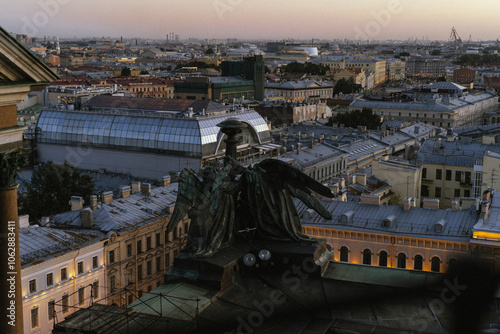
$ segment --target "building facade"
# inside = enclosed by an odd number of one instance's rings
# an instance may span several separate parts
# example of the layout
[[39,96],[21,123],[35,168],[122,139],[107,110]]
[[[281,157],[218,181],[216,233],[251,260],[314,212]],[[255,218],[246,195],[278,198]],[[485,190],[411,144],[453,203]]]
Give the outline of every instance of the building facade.
[[278,95],[282,100],[292,102],[301,102],[305,100],[318,100],[331,97],[333,96],[333,85],[326,82],[309,80],[307,81],[290,81],[282,83],[269,83],[271,82],[265,83],[266,93]]

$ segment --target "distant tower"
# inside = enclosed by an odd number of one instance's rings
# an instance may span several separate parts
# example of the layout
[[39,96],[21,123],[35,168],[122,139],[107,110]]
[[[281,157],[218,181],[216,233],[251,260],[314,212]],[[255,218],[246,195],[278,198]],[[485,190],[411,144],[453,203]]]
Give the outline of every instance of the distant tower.
[[56,43],[56,54],[59,55],[60,53],[60,48],[59,39],[57,36]]

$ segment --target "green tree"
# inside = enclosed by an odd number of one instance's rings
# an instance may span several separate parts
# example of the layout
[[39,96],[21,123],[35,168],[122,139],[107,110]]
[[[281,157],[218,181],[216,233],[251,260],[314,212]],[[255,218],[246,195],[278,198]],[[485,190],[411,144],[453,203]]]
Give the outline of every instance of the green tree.
[[140,74],[142,75],[146,75],[150,73],[146,70],[141,70]]
[[131,69],[128,67],[124,67],[121,71],[121,76],[126,77],[127,77],[131,76]]
[[205,51],[205,55],[212,55],[214,54],[214,50],[211,48],[210,48]]
[[431,53],[431,55],[436,56],[441,55],[441,51],[438,49],[434,49]]
[[35,167],[30,182],[27,187],[27,192],[19,196],[20,213],[29,214],[31,218],[37,220],[44,216],[48,216],[63,212],[70,209],[69,202],[72,196],[80,196],[84,198],[85,203],[89,203],[90,197],[94,192],[94,184],[92,176],[80,173],[82,172],[66,162],[62,165],[51,163],[41,163]]
[[361,85],[355,83],[353,78],[352,77],[347,80],[343,78],[337,81],[337,82],[334,88],[333,93],[334,95],[339,93],[348,94],[356,93],[362,89]]
[[379,116],[375,114],[371,108],[363,108],[361,111],[357,110],[346,112],[340,113],[330,118],[330,119],[326,124],[331,126],[336,123],[340,124],[344,124],[345,127],[350,127],[355,128],[359,125],[365,126],[369,129],[375,130],[382,124],[381,120]]

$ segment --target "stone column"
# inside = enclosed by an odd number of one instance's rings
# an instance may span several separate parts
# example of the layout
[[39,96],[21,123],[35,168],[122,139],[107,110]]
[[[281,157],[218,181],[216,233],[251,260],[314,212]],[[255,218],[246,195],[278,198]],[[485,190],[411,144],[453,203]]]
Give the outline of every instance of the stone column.
[[26,160],[26,156],[22,156],[16,151],[10,151],[12,152],[0,153],[0,295],[0,310],[1,308],[0,332],[4,334],[23,334],[23,313],[20,256],[17,199],[17,189],[16,178],[18,169]]

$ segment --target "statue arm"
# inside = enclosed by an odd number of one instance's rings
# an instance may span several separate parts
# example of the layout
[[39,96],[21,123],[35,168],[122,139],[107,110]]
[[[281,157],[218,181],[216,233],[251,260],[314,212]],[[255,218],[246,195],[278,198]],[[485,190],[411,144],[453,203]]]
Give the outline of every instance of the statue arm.
[[195,171],[192,168],[188,167],[184,168],[179,177],[179,185],[177,197],[173,214],[167,226],[167,231],[169,232],[175,229],[179,222],[187,215],[188,211],[195,203],[196,199],[199,195],[202,188],[202,184],[197,175]]

